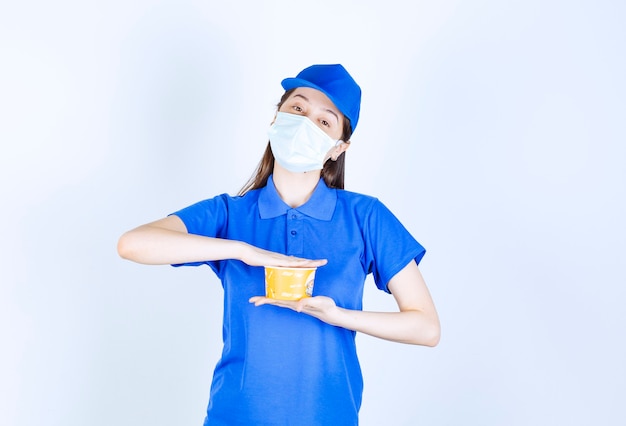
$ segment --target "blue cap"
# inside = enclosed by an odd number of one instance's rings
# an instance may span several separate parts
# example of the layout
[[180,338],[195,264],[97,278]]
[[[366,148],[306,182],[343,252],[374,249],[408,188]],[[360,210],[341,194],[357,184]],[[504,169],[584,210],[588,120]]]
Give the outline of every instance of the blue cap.
[[287,90],[299,87],[309,87],[323,92],[334,104],[350,121],[352,132],[355,130],[359,117],[361,97],[361,89],[342,65],[338,64],[332,64],[328,65],[313,65],[303,70],[294,78],[286,78],[281,83],[282,87]]

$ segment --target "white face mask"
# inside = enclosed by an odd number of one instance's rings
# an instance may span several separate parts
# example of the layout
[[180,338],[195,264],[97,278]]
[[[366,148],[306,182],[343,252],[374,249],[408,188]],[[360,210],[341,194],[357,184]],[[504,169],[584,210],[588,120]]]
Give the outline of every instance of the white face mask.
[[322,169],[327,153],[340,142],[333,139],[306,117],[282,112],[278,112],[275,120],[268,132],[271,148],[276,161],[283,167],[292,172],[304,172]]

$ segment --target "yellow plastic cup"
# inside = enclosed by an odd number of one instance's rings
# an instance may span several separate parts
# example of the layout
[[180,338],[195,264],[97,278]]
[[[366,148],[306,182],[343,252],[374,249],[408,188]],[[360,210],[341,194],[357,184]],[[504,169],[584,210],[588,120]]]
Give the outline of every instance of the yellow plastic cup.
[[308,268],[268,267],[270,266],[265,266],[265,275],[266,297],[275,299],[286,300],[298,300],[304,297],[312,297],[316,267]]

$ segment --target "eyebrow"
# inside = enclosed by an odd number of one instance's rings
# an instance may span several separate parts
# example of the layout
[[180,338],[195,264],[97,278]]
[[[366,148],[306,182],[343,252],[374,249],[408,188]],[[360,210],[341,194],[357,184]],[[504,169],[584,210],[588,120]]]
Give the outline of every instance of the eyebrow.
[[[336,119],[337,123],[339,123],[339,118],[336,112],[332,110],[327,108],[326,111],[333,115]],[[295,97],[299,97],[305,100],[306,102],[311,103],[309,99],[305,96],[301,94],[298,93],[293,96],[295,99]]]

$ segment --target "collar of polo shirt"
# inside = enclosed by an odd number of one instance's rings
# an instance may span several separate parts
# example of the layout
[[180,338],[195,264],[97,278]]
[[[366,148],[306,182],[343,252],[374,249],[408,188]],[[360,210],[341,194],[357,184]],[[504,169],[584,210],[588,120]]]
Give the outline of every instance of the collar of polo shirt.
[[268,178],[267,185],[261,191],[259,195],[258,203],[260,215],[262,219],[268,219],[280,216],[285,214],[291,210],[296,210],[299,212],[315,219],[328,221],[332,218],[335,208],[337,200],[336,190],[328,188],[323,179],[321,178],[309,200],[303,205],[293,209],[281,199],[275,187],[272,175]]

